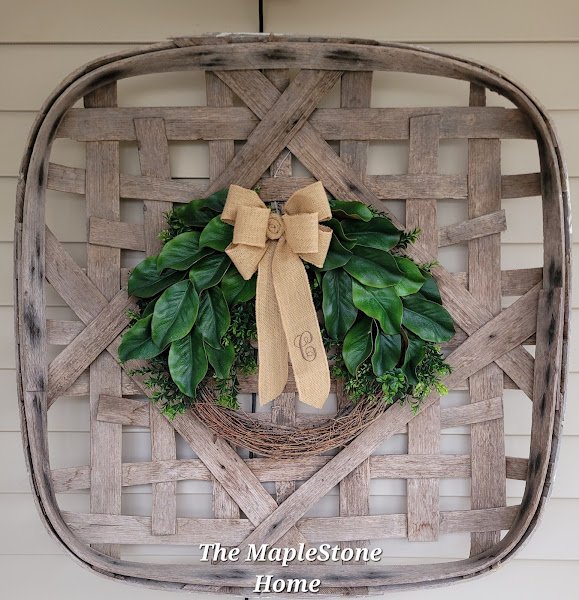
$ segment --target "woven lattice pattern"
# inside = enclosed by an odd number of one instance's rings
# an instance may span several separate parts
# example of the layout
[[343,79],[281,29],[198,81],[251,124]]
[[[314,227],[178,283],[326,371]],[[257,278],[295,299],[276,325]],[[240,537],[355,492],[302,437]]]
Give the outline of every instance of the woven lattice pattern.
[[[443,534],[468,532],[471,536],[469,567],[403,568],[380,575],[374,568],[319,567],[327,570],[326,593],[367,593],[385,586],[459,577],[483,570],[491,558],[508,552],[509,535],[500,543],[502,530],[521,538],[534,512],[530,509],[543,495],[561,380],[566,285],[561,183],[547,125],[526,107],[508,109],[486,106],[487,87],[498,87],[477,67],[400,48],[284,40],[239,44],[234,36],[227,45],[213,38],[170,42],[149,56],[155,70],[205,68],[207,106],[146,108],[117,106],[116,79],[152,70],[144,53],[114,64],[118,70],[95,84],[77,85],[85,107],[68,109],[51,134],[41,128],[37,137],[67,138],[86,143],[85,169],[50,162],[39,179],[26,187],[26,199],[32,206],[38,190],[46,188],[84,196],[88,228],[86,269],[80,267],[47,227],[38,229],[45,248],[44,276],[79,320],[47,320],[35,338],[27,317],[27,290],[40,289],[37,275],[20,271],[20,341],[24,399],[34,470],[45,469],[50,493],[90,489],[90,513],[66,512],[54,517],[80,545],[119,559],[122,545],[145,544],[193,545],[213,540],[228,546],[267,543],[295,544],[329,542],[361,546],[392,538],[436,542]],[[135,304],[126,294],[127,269],[121,266],[123,251],[157,254],[166,211],[174,204],[207,195],[235,183],[247,187],[259,185],[262,199],[281,200],[317,178],[335,197],[360,200],[388,211],[388,200],[405,201],[405,221],[392,217],[397,226],[423,230],[411,256],[421,264],[436,260],[439,248],[459,244],[468,249],[467,271],[450,273],[443,265],[433,268],[445,305],[455,320],[457,336],[445,347],[453,370],[447,382],[451,390],[468,390],[471,403],[445,408],[432,396],[417,416],[397,404],[373,421],[352,443],[334,455],[307,456],[283,461],[255,456],[247,459],[218,437],[191,411],[168,422],[147,399],[142,380],[123,371],[116,359],[120,335],[128,323],[127,311]],[[392,68],[470,79],[470,94],[462,107],[372,108],[372,71]],[[45,413],[61,396],[90,396],[90,464],[51,470],[30,428],[43,432]],[[502,199],[541,196],[549,211],[544,223],[546,268],[507,270],[501,268],[500,235],[507,227]],[[521,389],[534,404],[530,459],[505,456],[502,390]],[[169,148],[176,141],[207,140],[210,180],[172,178]],[[109,562],[99,568],[131,578],[145,577],[207,590],[213,566],[199,572]],[[539,138],[543,172],[504,175],[501,171],[501,140]],[[183,518],[177,515],[177,481],[212,481],[214,519]],[[408,143],[407,174],[367,174],[369,143],[395,140]],[[398,514],[370,514],[369,500],[371,480],[406,479],[407,512]],[[260,418],[280,424],[313,423],[323,417],[300,413],[291,377],[286,390]],[[151,461],[131,463],[122,460],[122,426],[150,427]],[[471,479],[471,510],[445,511],[440,508],[440,479]],[[468,140],[466,175],[442,174],[439,168],[440,142],[448,139]],[[140,517],[121,514],[121,494],[124,487],[152,484],[151,515]],[[441,454],[441,431],[464,426],[470,430],[471,452],[458,455]],[[35,264],[34,209],[25,207],[21,235],[21,264]],[[461,223],[439,227],[438,201],[450,198],[463,201],[469,216]],[[331,518],[306,517],[306,513],[337,484],[339,488],[339,513]],[[141,175],[128,175],[120,169],[120,144],[137,141]],[[145,218],[141,225],[121,220],[122,199],[142,200]],[[506,480],[527,481],[522,506],[506,506]],[[407,451],[402,454],[374,454],[391,435],[407,434]],[[224,591],[244,593],[254,570],[246,576],[224,578]],[[319,108],[320,102],[337,85],[340,91],[340,108]],[[197,458],[177,459],[176,433],[190,446]],[[48,365],[36,348],[63,347]],[[313,175],[294,176],[290,154]],[[243,379],[241,393],[256,393],[256,377]],[[29,171],[49,154],[41,148],[30,159]],[[43,320],[42,294],[31,310],[35,319]],[[338,410],[346,401],[339,383],[334,385]],[[503,297],[517,297],[504,309]],[[263,485],[274,481],[274,495]]]

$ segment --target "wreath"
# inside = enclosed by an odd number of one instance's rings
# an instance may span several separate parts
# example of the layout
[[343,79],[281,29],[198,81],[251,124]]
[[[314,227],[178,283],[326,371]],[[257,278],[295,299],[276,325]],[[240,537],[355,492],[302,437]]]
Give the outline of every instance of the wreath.
[[[235,187],[172,209],[167,215],[168,228],[160,235],[164,244],[158,255],[147,257],[130,272],[127,291],[139,300],[119,348],[119,361],[144,360],[133,372],[144,375],[151,397],[169,419],[197,404],[204,404],[207,419],[226,409],[237,409],[239,378],[258,372],[256,305],[256,273],[240,272],[231,249],[239,245],[238,223],[226,218],[234,191],[252,194],[261,202],[256,192]],[[395,401],[407,401],[415,412],[429,392],[448,393],[442,381],[450,371],[438,344],[454,337],[453,321],[443,306],[437,284],[430,272],[433,264],[416,264],[404,251],[418,238],[419,230],[400,231],[385,214],[360,202],[329,199],[329,209],[320,226],[327,240],[324,259],[316,265],[304,259],[303,265],[331,375],[342,380],[345,393],[352,403],[348,414],[356,415],[362,405],[374,417]],[[263,214],[270,227],[280,220],[275,202]],[[250,228],[259,229],[254,212]],[[300,236],[306,222],[301,220],[296,235]]]

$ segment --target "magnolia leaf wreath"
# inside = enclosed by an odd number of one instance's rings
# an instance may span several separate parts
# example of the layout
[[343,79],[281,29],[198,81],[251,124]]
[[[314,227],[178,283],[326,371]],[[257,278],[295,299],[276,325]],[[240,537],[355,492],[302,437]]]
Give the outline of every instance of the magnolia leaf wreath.
[[[331,217],[322,224],[331,229],[331,241],[322,267],[303,262],[333,378],[343,378],[345,392],[352,403],[408,401],[415,412],[429,392],[448,393],[442,380],[450,371],[438,344],[450,340],[455,334],[452,318],[442,305],[440,293],[430,271],[432,264],[419,265],[405,255],[406,247],[416,241],[420,231],[399,231],[385,214],[360,202],[330,199]],[[139,299],[138,310],[131,314],[131,324],[123,336],[118,352],[121,362],[137,359],[143,361],[133,372],[144,375],[153,400],[170,419],[193,405],[201,385],[211,384],[217,405],[237,409],[238,377],[256,373],[258,365],[255,301],[256,275],[247,280],[242,277],[225,251],[232,243],[235,228],[221,219],[229,190],[223,190],[204,199],[196,199],[167,213],[168,229],[160,234],[164,244],[158,256],[148,256],[130,272],[128,292]]]

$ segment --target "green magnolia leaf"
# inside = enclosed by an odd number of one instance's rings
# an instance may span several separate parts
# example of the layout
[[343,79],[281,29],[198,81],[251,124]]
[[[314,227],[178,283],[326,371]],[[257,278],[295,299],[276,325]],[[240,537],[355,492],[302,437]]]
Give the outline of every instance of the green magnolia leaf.
[[426,299],[441,305],[442,301],[438,286],[434,278],[429,273],[426,276],[425,282],[422,286],[419,293]]
[[157,269],[160,273],[163,269],[186,270],[194,263],[211,252],[210,248],[200,249],[199,244],[200,232],[194,231],[180,234],[166,243],[163,247],[157,259]]
[[231,262],[229,258],[226,254],[216,253],[205,257],[193,264],[189,272],[189,279],[195,286],[198,292],[216,285],[221,281]]
[[322,283],[323,298],[322,305],[326,329],[331,338],[336,339],[343,339],[347,332],[352,326],[356,319],[358,312],[357,308],[354,306],[352,296],[352,279],[346,272],[340,269],[325,272]]
[[128,284],[128,293],[139,298],[148,298],[156,295],[165,289],[183,278],[183,273],[169,269],[159,273],[157,269],[157,256],[150,256],[137,265],[132,271],[129,277]]
[[229,306],[233,306],[239,303],[246,302],[254,298],[256,293],[256,284],[257,278],[255,274],[250,280],[245,280],[237,270],[232,268],[227,271],[221,280],[220,287]]
[[416,374],[416,369],[425,356],[426,348],[426,343],[422,340],[413,335],[409,335],[406,349],[404,362],[402,366],[402,370],[411,385],[416,385],[418,382],[418,378]]
[[403,276],[395,286],[396,291],[399,296],[407,296],[418,292],[424,283],[425,282],[425,278],[416,264],[410,259],[403,257],[394,257],[397,265]]
[[368,316],[373,318],[378,321],[383,332],[387,334],[395,334],[399,333],[402,319],[402,303],[393,287],[377,288],[368,287],[360,284],[354,280],[353,285],[353,304]]
[[434,342],[442,342],[450,340],[455,334],[453,322],[451,317],[444,307],[434,302],[427,300],[419,294],[415,294],[402,299],[404,307],[402,322],[406,328],[424,340]]
[[194,227],[203,227],[209,223],[216,215],[222,212],[228,194],[228,190],[224,189],[212,195],[205,199],[199,199],[193,200],[187,204],[173,209],[173,217],[177,219],[187,226]]
[[233,226],[222,221],[220,214],[211,220],[204,228],[200,235],[199,244],[200,248],[206,248],[206,247],[223,252],[232,241],[233,237]]
[[321,270],[324,271],[328,271],[342,267],[350,260],[352,253],[347,249],[344,246],[338,238],[333,234],[330,244],[327,255]]
[[372,351],[372,320],[365,317],[353,325],[345,337],[342,352],[344,362],[349,372],[354,375],[359,367],[370,355]]
[[222,291],[217,287],[213,287],[203,292],[200,297],[199,309],[199,313],[197,321],[197,327],[205,341],[214,348],[219,348],[221,345],[221,339],[227,330],[230,324],[230,312]]
[[401,335],[387,335],[382,332],[378,332],[374,344],[374,351],[372,355],[372,365],[374,373],[378,376],[382,375],[386,372],[392,370],[399,362],[401,354]]
[[168,363],[169,371],[172,379],[182,393],[190,397],[194,397],[196,388],[203,379],[207,373],[208,367],[207,357],[205,351],[202,336],[195,326],[190,333],[183,338],[177,340],[172,343],[169,350]]
[[160,297],[155,306],[152,319],[152,340],[160,347],[182,338],[189,333],[194,324],[197,317],[199,306],[199,297],[192,283],[188,279],[175,284],[166,290]]
[[350,249],[354,246],[356,242],[354,239],[347,236],[343,229],[342,222],[335,218],[323,222],[323,225],[330,227],[333,231],[334,234],[345,248]]
[[346,235],[350,238],[355,240],[358,245],[374,248],[380,250],[387,251],[393,248],[400,240],[401,232],[394,226],[390,220],[384,217],[374,217],[369,221],[343,221],[343,228]]
[[403,276],[399,269],[393,256],[386,252],[371,248],[356,246],[353,249],[353,254],[349,261],[344,265],[344,269],[355,279],[361,283],[367,286],[379,288],[396,285]]
[[370,221],[374,215],[367,206],[361,202],[353,201],[331,200],[330,204],[333,215],[339,217],[364,221]]
[[235,358],[235,350],[232,344],[223,347],[215,348],[205,343],[205,349],[209,362],[213,368],[217,377],[217,378],[224,379],[228,378]]
[[124,333],[118,351],[119,358],[122,363],[133,359],[151,359],[160,354],[164,349],[156,345],[151,338],[151,324],[152,316],[150,315],[140,319],[135,323]]

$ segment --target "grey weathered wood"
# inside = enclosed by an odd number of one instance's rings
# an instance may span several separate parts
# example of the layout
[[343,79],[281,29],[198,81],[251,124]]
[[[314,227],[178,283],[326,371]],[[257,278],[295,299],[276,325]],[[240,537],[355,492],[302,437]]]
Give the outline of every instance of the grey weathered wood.
[[[248,519],[210,519],[178,518],[176,534],[156,537],[150,534],[151,521],[150,517],[109,515],[65,512],[63,517],[74,533],[88,543],[110,543],[114,541],[126,544],[152,544],[191,545],[205,543],[220,543],[224,545],[238,545],[254,528]],[[399,539],[407,537],[406,514],[391,514],[377,516],[347,517],[305,518],[298,522],[299,526],[313,542],[354,542],[357,535],[364,534],[370,539]],[[496,526],[506,530],[511,526],[519,507],[511,506],[502,508],[473,511],[449,511],[440,513],[440,530],[445,534],[490,530]]]
[[[339,488],[339,516],[367,515],[370,513],[369,499],[370,493],[370,465],[367,459],[341,480]],[[340,115],[349,109],[355,109],[358,114],[360,109],[368,109],[371,101],[372,79],[372,72],[351,72],[342,74],[341,83],[341,102]],[[365,139],[360,139],[351,131],[352,138],[340,141],[340,158],[355,172],[362,178],[366,176],[369,142]],[[348,401],[340,384],[337,391],[338,406],[343,407]],[[364,547],[368,546],[368,541],[361,538],[355,540],[349,547]]]
[[[440,526],[439,505],[439,483],[437,479],[421,480],[409,479],[407,485],[408,539],[412,541],[434,541],[438,539]],[[409,155],[408,172],[414,174],[431,174],[438,172],[438,162],[440,127],[440,117],[436,115],[411,117],[409,125]],[[436,402],[408,425],[408,454],[431,454],[435,455],[440,453],[440,405]],[[428,254],[436,258],[439,241],[437,237],[437,212],[436,199],[418,201],[410,198],[406,202],[406,227],[410,229],[417,228],[421,230],[421,234],[417,242]]]
[[[506,505],[504,434],[503,419],[471,425],[471,438],[473,469],[471,489],[471,504],[473,509],[496,508]],[[468,143],[469,218],[476,218],[500,210],[501,180],[500,139],[471,139]],[[497,233],[471,240],[468,244],[468,285],[473,296],[479,300],[494,314],[499,314],[501,310],[500,237]],[[496,397],[502,393],[502,375],[499,367],[491,363],[469,378],[471,403]],[[494,546],[499,541],[500,531],[475,533],[471,537],[471,555],[476,555]],[[485,106],[485,88],[471,83],[470,106]]]
[[[48,399],[49,405],[62,395],[83,371],[92,364],[107,347],[129,324],[128,310],[137,307],[133,299],[128,297],[126,291],[120,290],[107,306],[99,314],[49,365],[48,384]],[[101,393],[113,395],[121,393],[121,378],[119,373],[118,381],[114,388],[105,387]],[[97,421],[98,396],[95,402],[93,421]]]
[[[369,457],[370,479],[437,478],[468,478],[471,474],[471,455],[385,455]],[[200,459],[180,459],[169,461],[122,463],[122,485],[126,487],[169,481],[183,481],[188,480],[211,481],[213,476]],[[262,482],[290,482],[306,480],[332,459],[328,456],[321,456],[282,461],[271,459],[243,459],[253,474]],[[51,475],[56,492],[65,492],[77,490],[88,489],[90,484],[90,466],[80,466],[52,470]],[[507,479],[525,480],[528,466],[528,459],[516,457],[507,457]]]
[[[304,126],[308,125],[307,120],[319,101],[336,82],[340,75],[339,71],[304,71],[300,72],[283,93],[275,92],[276,97],[267,114],[258,115],[262,118],[243,147],[229,164],[228,168],[211,182],[208,193],[215,192],[233,183],[244,186],[252,186],[260,176],[272,163],[279,154]],[[272,85],[262,74],[265,81]],[[223,74],[219,73],[220,79]]]
[[[209,176],[212,181],[223,173],[235,155],[234,139],[213,140],[208,143],[209,155]],[[230,89],[217,77],[212,73],[206,72],[206,93],[208,108],[216,107],[221,111],[233,107],[233,95]],[[212,497],[213,511],[214,516],[219,519],[240,518],[240,509],[225,489],[217,480],[213,479]],[[253,129],[258,122],[254,122],[252,129]]]
[[[533,131],[527,119],[519,110],[494,107],[462,107],[370,108],[353,106],[349,109],[317,109],[309,120],[325,140],[399,140],[408,139],[408,122],[411,117],[429,114],[440,114],[440,135],[441,139],[482,138],[533,138]],[[80,141],[132,141],[136,139],[132,120],[142,118],[159,118],[165,120],[168,140],[242,140],[247,139],[259,121],[248,108],[230,104],[216,109],[217,105],[202,107],[126,107],[110,109],[73,109],[68,112],[59,127],[56,136],[74,139]],[[287,71],[282,69],[272,69],[266,75],[281,91],[288,85],[280,86],[269,75],[283,77]]]
[[[122,431],[119,425],[105,423],[97,421],[98,399],[100,393],[121,394],[121,371],[113,357],[105,352],[92,358],[82,367],[81,372],[90,362],[91,459],[91,488],[90,492],[91,512],[117,514],[121,512],[121,441]],[[119,143],[112,141],[88,142],[86,148],[86,202],[87,216],[115,220],[120,220],[119,160]],[[89,242],[87,250],[87,274],[107,299],[113,298],[120,288],[120,250],[113,248],[93,245]],[[85,97],[85,107],[116,106],[116,82],[96,90]],[[102,331],[111,331],[112,336],[119,333],[122,320],[117,319],[115,332],[109,328],[116,321],[112,319],[109,323],[101,323]],[[119,556],[119,548],[114,546],[105,546],[98,549],[113,556]],[[78,345],[73,342],[58,357],[62,357]],[[52,365],[49,371],[49,390],[52,385],[50,376]],[[69,373],[73,372],[70,365],[66,365]],[[53,398],[59,395],[53,388]],[[77,360],[81,349],[73,358]]]
[[441,247],[455,244],[499,233],[506,230],[506,226],[505,210],[499,211],[471,219],[467,221],[440,228],[438,232],[438,246]]
[[[163,120],[158,118],[138,118],[133,121],[138,146],[141,174],[163,180],[171,179],[168,144]],[[152,492],[152,535],[157,536],[175,534],[177,519],[176,484],[172,482],[153,483]],[[155,407],[150,405],[150,427],[152,460],[176,460],[176,445],[175,432]],[[162,246],[159,235],[166,225],[165,214],[166,208],[163,202],[144,200],[144,221],[142,229],[144,249],[148,256],[157,254]]]
[[[91,217],[89,221],[89,243],[96,245],[105,246],[115,248],[145,251],[145,239],[143,226],[139,224],[128,223],[95,217]],[[160,206],[164,206],[163,202]]]
[[[413,198],[449,198],[462,199],[467,197],[467,184],[466,177],[462,175],[423,175],[419,177],[407,174],[397,175],[366,175],[365,180],[366,184],[376,197],[383,200],[396,199],[407,195]],[[163,181],[154,178],[136,175],[120,174],[121,195],[126,198],[143,199],[152,199],[165,202],[185,203],[194,198],[207,196],[208,186],[206,180],[182,178]],[[287,199],[295,191],[316,181],[314,177],[285,177],[278,174],[277,178],[263,177],[257,182],[260,187],[260,196],[265,200]],[[49,167],[47,188],[77,194],[84,194],[84,169],[51,163]],[[503,198],[516,198],[540,195],[540,181],[539,174],[522,175],[502,175]]]

